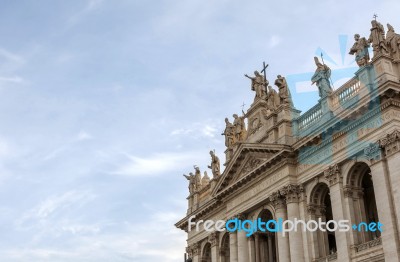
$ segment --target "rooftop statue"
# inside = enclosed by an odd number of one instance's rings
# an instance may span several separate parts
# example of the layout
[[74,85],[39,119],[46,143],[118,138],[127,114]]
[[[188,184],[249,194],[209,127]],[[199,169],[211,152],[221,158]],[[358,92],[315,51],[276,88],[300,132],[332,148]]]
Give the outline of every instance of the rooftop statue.
[[193,174],[194,173],[189,173],[189,175],[187,175],[183,174],[183,175],[189,182],[189,193],[192,194],[197,190],[196,186],[195,177]]
[[273,110],[275,110],[280,104],[280,98],[277,92],[270,86],[268,86],[268,91],[267,95],[268,99],[267,98],[268,109]]
[[257,71],[255,71],[254,74],[256,76],[252,77],[251,77],[246,74],[244,75],[248,78],[251,79],[251,90],[255,91],[256,93],[255,99],[265,99],[266,95],[266,87],[269,83],[268,80],[265,79],[263,75],[262,75]]
[[244,120],[244,116],[240,117],[236,114],[233,114],[234,119],[233,126],[234,126],[235,142],[238,142],[243,141],[246,139],[247,133]]
[[286,79],[280,75],[278,75],[276,81],[275,79],[275,84],[278,88],[279,90],[280,104],[290,104],[292,107],[293,105],[290,93]]
[[228,149],[229,148],[235,143],[235,128],[233,124],[229,122],[229,119],[227,118],[225,118],[226,127],[224,131],[221,135],[225,135],[225,145]]
[[211,161],[211,165],[208,166],[208,168],[210,168],[212,170],[213,178],[216,178],[220,176],[220,161],[218,157],[216,156],[215,151],[210,151]]
[[326,65],[319,62],[318,57],[314,57],[315,65],[316,63],[317,68],[311,80],[312,82],[312,86],[315,82],[319,90],[319,95],[322,99],[329,95],[333,92],[333,90],[330,84],[331,69]]
[[385,37],[385,33],[383,25],[378,22],[379,21],[373,20],[371,22],[372,25],[370,36],[368,40],[369,43],[372,43],[374,57],[381,54],[388,55],[389,53],[386,43]]
[[388,30],[386,36],[386,42],[392,57],[393,57],[394,61],[395,62],[399,63],[400,61],[400,35],[395,33],[395,31],[393,27],[389,24],[387,24]]
[[350,50],[349,54],[352,55],[356,54],[355,55],[355,59],[357,63],[360,67],[365,66],[369,63],[370,58],[368,49],[370,45],[367,41],[365,37],[361,38],[359,34],[355,34],[354,36],[355,42]]

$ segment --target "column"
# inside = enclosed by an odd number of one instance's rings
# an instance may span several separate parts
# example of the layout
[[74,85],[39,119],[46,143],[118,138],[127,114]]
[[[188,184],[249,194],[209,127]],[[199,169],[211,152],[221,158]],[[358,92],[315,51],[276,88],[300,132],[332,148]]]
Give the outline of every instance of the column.
[[194,243],[196,244],[193,244],[191,248],[192,250],[192,262],[201,262],[200,259],[200,244],[198,243]]
[[249,261],[249,257],[248,240],[245,231],[241,230],[242,231],[238,231],[237,235],[238,249],[238,262],[247,262]]
[[[324,173],[326,179],[328,180],[329,184],[330,195],[332,208],[333,218],[336,221],[346,219],[344,211],[344,197],[342,181],[342,175],[338,165],[333,165],[328,168]],[[345,232],[336,231],[335,234],[337,250],[338,261],[350,261],[350,246],[349,235]]]
[[395,215],[397,222],[398,237],[400,238],[400,190],[398,189],[400,186],[400,161],[398,160],[400,157],[400,131],[396,130],[382,139],[380,141],[381,146],[384,147],[385,156],[387,164],[388,170],[388,175],[391,187],[391,192],[392,196]]
[[[282,195],[286,197],[287,211],[288,220],[294,221],[296,217],[296,219],[300,220],[299,209],[299,187],[296,185],[289,185],[280,190]],[[291,261],[304,262],[303,242],[302,233],[303,228],[298,228],[297,232],[293,231],[289,232],[290,257]]]
[[[356,203],[354,198],[353,200],[353,190],[355,189],[349,186],[344,188],[344,201],[345,207],[351,223],[353,224],[358,222],[356,215],[356,209],[355,205]],[[351,230],[350,233],[350,245],[354,245],[359,243],[358,239],[358,235],[357,231]]]
[[211,254],[212,262],[218,262],[219,246],[219,232],[213,232],[209,237],[209,241],[211,244]]
[[254,236],[252,236],[248,239],[249,251],[249,256],[250,262],[254,262],[256,261],[255,246],[255,240]]
[[268,233],[268,256],[269,254],[268,260],[269,262],[273,262],[274,261],[273,258],[273,245],[272,238],[276,236],[273,235],[276,233]]
[[[313,232],[309,232],[310,236],[311,250],[311,258],[315,259],[320,257],[321,255],[319,251],[318,232],[319,231],[315,231]],[[316,213],[316,209],[317,209],[316,205],[312,204],[309,204],[307,207],[308,217],[309,215],[309,220],[317,220]]]
[[[304,189],[302,185],[300,185],[299,188],[299,211],[300,219],[306,221],[308,220],[307,213],[307,198],[305,194]],[[311,251],[310,253],[311,247],[311,243],[308,234],[308,232],[303,232],[302,234],[303,242],[303,246],[304,260],[307,261],[311,261]]]
[[230,249],[230,262],[238,262],[238,253],[237,232],[231,232],[233,233],[229,233]]
[[371,165],[370,164],[371,173],[377,206],[378,216],[380,221],[383,225],[383,231],[381,236],[382,240],[382,245],[386,262],[396,262],[400,261],[397,229],[396,220],[393,210],[394,210],[392,199],[392,192],[388,173],[387,164],[384,159],[381,159],[382,156],[379,147],[372,144],[365,149],[366,155],[370,161]]
[[[277,241],[279,262],[290,262],[290,258],[289,239],[288,235],[283,236],[281,232],[277,232]],[[279,192],[275,192],[270,196],[270,200],[274,206],[276,213],[276,219],[282,218],[280,219],[286,220],[287,218],[287,213],[286,208],[285,201],[283,197]]]
[[256,262],[261,262],[260,255],[260,237],[259,233],[256,232],[255,235],[255,256]]

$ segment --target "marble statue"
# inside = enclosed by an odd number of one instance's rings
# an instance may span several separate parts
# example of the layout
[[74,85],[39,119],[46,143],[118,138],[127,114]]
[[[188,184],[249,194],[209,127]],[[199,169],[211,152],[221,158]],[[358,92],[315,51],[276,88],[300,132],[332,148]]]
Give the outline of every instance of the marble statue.
[[368,40],[369,43],[372,43],[374,57],[381,54],[387,55],[389,54],[385,38],[385,33],[383,25],[378,22],[379,21],[373,20],[371,22],[372,25],[370,36]]
[[219,177],[220,173],[220,161],[218,157],[216,156],[215,151],[210,151],[211,161],[211,165],[208,166],[208,168],[210,168],[212,170],[213,178],[215,178]]
[[244,116],[240,117],[236,114],[233,114],[234,120],[233,124],[235,132],[235,142],[245,141],[247,133],[244,120]]
[[252,83],[251,86],[251,90],[255,91],[256,93],[255,99],[257,99],[257,98],[261,99],[265,98],[265,89],[268,84],[268,81],[265,81],[264,76],[262,75],[257,71],[255,71],[254,74],[256,76],[252,77],[251,77],[246,74],[244,75],[248,78],[251,79]]
[[291,97],[287,82],[285,78],[280,75],[278,75],[276,80],[275,81],[275,85],[278,87],[280,100],[280,104],[292,104],[291,99]]
[[350,50],[349,54],[351,55],[355,55],[355,59],[357,63],[360,67],[368,65],[370,58],[368,50],[369,45],[370,46],[365,37],[361,38],[359,34],[355,34],[354,36],[355,42]]
[[394,62],[399,63],[400,61],[400,35],[395,33],[394,27],[389,24],[387,24],[388,30],[386,36],[386,42],[389,49],[390,53],[394,60]]
[[194,177],[193,173],[189,173],[189,175],[187,175],[183,174],[183,175],[189,182],[189,193],[192,194],[197,190],[195,180],[195,175]]
[[234,125],[231,123],[230,123],[228,118],[225,118],[226,127],[224,131],[221,135],[225,135],[225,146],[229,148],[230,147],[235,143],[235,136]]
[[319,90],[319,95],[322,99],[323,98],[329,95],[333,92],[332,88],[330,84],[331,69],[326,65],[319,62],[318,57],[314,57],[315,63],[317,67],[317,68],[311,80],[312,82],[312,86],[315,82]]
[[200,190],[202,185],[201,182],[201,173],[199,167],[194,165],[195,173],[194,178],[195,176],[195,184],[196,190]]
[[280,98],[277,92],[270,86],[268,86],[268,92],[267,97],[268,95],[267,105],[268,103],[268,109],[273,110],[275,110],[280,104]]

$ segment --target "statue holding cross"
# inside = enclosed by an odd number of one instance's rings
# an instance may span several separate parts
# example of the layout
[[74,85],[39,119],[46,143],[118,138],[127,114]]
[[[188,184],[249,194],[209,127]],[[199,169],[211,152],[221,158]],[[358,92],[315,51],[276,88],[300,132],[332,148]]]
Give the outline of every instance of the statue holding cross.
[[252,90],[256,92],[255,100],[256,99],[265,99],[266,97],[266,87],[267,87],[269,83],[267,79],[266,78],[266,69],[268,66],[269,65],[265,65],[265,61],[263,64],[263,68],[260,73],[264,73],[264,76],[262,75],[257,71],[254,72],[254,77],[251,77],[246,74],[244,76],[252,80],[251,89]]

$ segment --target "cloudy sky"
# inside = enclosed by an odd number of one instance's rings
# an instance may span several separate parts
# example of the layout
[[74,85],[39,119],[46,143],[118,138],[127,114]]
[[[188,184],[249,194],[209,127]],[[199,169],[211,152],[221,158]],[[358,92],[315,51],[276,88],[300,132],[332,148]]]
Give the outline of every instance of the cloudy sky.
[[304,111],[317,102],[317,93],[308,80],[309,75],[315,68],[312,57],[323,52],[326,63],[332,68],[335,88],[352,76],[355,69],[352,57],[347,54],[355,32],[368,37],[373,13],[385,26],[388,21],[400,32],[400,1],[342,1],[303,1],[287,0],[278,1],[194,0],[121,0],[17,1],[1,0],[0,21],[0,260],[7,262],[22,261],[39,262],[110,262],[128,261],[143,262],[182,262],[186,235],[172,225],[186,213],[187,182],[181,175],[192,171],[192,164],[198,164],[203,172],[210,159],[208,151],[213,148],[223,160],[224,140],[220,134],[224,127],[224,117],[240,112],[242,104],[250,105],[254,97],[249,81],[243,75],[261,69],[263,60],[269,64],[267,75],[272,84],[279,73],[292,80],[290,87],[296,107]]

